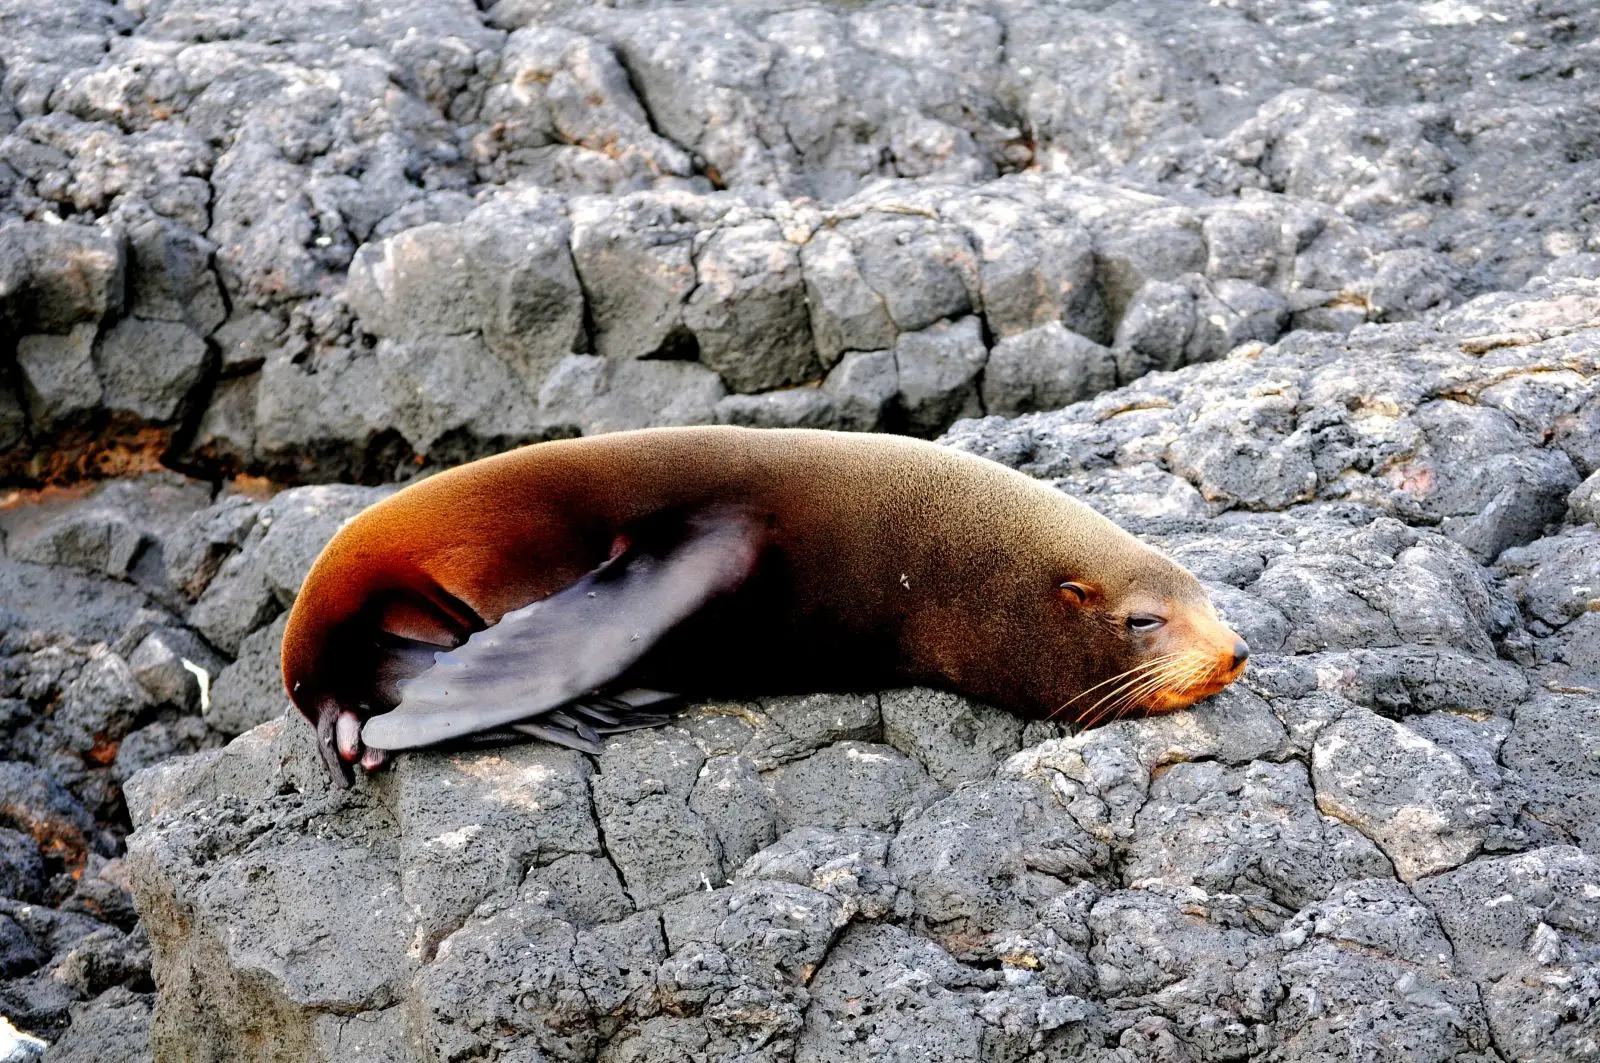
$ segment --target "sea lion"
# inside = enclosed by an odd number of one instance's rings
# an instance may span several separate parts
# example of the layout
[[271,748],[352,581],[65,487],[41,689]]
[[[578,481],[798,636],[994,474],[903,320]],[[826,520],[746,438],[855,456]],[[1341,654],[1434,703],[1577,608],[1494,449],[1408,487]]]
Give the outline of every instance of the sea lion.
[[1177,711],[1219,691],[1242,673],[1249,647],[1218,618],[1203,588],[1188,571],[1080,502],[1034,479],[982,458],[902,436],[692,426],[651,429],[535,444],[434,475],[371,506],[336,533],[313,565],[290,614],[282,647],[283,676],[291,701],[318,729],[321,751],[336,782],[349,783],[353,762],[374,769],[392,752],[509,728],[593,752],[601,734],[665,721],[656,690],[730,695],[931,685],[964,693],[1028,717],[1091,724],[1128,713]]

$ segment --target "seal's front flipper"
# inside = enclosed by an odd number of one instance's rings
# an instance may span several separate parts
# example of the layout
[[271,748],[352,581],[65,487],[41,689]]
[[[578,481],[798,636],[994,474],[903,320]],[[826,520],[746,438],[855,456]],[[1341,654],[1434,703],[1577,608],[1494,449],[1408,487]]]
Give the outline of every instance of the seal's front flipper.
[[[594,693],[634,664],[666,633],[712,599],[735,590],[754,569],[760,545],[760,527],[745,514],[721,509],[690,520],[661,546],[647,542],[623,552],[561,592],[504,615],[498,623],[472,635],[456,649],[435,654],[433,667],[400,685],[401,701],[393,711],[367,720],[361,736],[365,746],[381,750],[417,748],[508,725],[546,729],[554,727],[592,745],[582,731],[547,720],[548,713]],[[644,705],[628,706],[631,714],[618,718],[619,725],[646,714],[656,723],[667,718]],[[584,730],[600,731],[599,726],[585,721]]]

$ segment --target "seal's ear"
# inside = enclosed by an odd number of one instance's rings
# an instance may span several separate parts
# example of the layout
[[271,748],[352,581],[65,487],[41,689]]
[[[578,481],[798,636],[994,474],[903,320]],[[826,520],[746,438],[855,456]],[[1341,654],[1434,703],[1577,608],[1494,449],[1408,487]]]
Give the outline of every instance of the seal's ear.
[[433,666],[399,685],[400,702],[393,711],[368,719],[361,735],[364,745],[385,751],[416,748],[514,724],[539,725],[541,718],[611,682],[636,662],[666,633],[712,599],[739,587],[755,567],[761,535],[758,523],[746,514],[722,510],[696,516],[665,538],[653,532],[561,592],[504,615],[498,623],[473,634],[455,649],[435,654]]
[[1059,588],[1066,600],[1073,604],[1086,606],[1092,604],[1098,600],[1101,593],[1098,587],[1088,583],[1077,581],[1067,581],[1059,584]]

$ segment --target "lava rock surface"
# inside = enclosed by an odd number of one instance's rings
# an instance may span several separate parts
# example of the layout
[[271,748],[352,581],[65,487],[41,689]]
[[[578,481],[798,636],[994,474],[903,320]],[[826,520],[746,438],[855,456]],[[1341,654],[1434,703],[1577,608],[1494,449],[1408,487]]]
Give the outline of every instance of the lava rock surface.
[[[1471,302],[1430,324],[1365,325],[1342,339],[1302,332],[1041,415],[960,421],[942,441],[1007,463],[1094,503],[1195,570],[1256,652],[1244,680],[1191,712],[1070,732],[931,690],[696,704],[671,726],[612,738],[597,758],[538,745],[408,756],[348,792],[331,789],[303,720],[274,718],[225,747],[153,766],[126,784],[136,830],[125,857],[161,993],[151,1032],[156,1057],[437,1060],[1259,1059],[1566,1060],[1593,1056],[1600,1002],[1600,769],[1594,532],[1564,502],[1591,469],[1559,429],[1600,394],[1600,282],[1562,278]],[[277,495],[278,520],[222,565],[203,595],[259,625],[240,645],[276,643],[271,620],[337,507],[285,525],[322,487]]]
[[[416,0],[274,5],[251,0],[0,0],[0,713],[0,1060],[756,1060],[1574,1060],[1600,1055],[1600,139],[1594,83],[1600,13],[1585,3],[988,2],[823,4]],[[693,706],[673,727],[617,738],[595,759],[536,746],[407,758],[349,793],[328,792],[300,722],[286,718],[276,660],[285,614],[315,553],[342,522],[405,479],[523,442],[647,425],[702,423],[906,431],[996,459],[1079,496],[1190,566],[1256,651],[1246,680],[1192,713],[1069,733],[925,689]]]
[[1060,3],[1044,0],[901,4],[407,0],[287,6],[251,0],[3,0],[0,16],[0,334],[0,476],[38,484],[168,465],[212,478],[244,472],[296,483],[387,480],[543,438],[655,424],[807,425],[937,435],[959,417],[1048,409],[1297,328],[1345,331],[1360,323],[1418,320],[1480,293],[1514,289],[1553,263],[1596,252],[1600,139],[1591,86],[1600,11],[1575,3]]

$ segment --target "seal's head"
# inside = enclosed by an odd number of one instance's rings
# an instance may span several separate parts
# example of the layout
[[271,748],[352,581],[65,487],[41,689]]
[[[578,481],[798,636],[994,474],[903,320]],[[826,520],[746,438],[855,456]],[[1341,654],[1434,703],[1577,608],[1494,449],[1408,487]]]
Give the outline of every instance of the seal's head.
[[1079,618],[1074,628],[1087,631],[1090,666],[1083,674],[1094,677],[1058,711],[1061,716],[1087,726],[1133,713],[1165,713],[1188,708],[1225,688],[1242,674],[1249,656],[1248,644],[1221,620],[1205,589],[1192,574],[1162,553],[1128,538],[1114,561],[1102,559],[1091,572],[1071,574],[1056,586],[1064,608]]
[[1250,651],[1242,638],[1221,621],[1200,580],[1159,549],[1141,541],[1081,501],[1036,480],[971,461],[961,471],[982,482],[961,492],[938,528],[952,545],[937,551],[939,586],[913,618],[909,642],[924,663],[919,676],[1028,715],[1087,727],[1125,717],[1185,709],[1225,688],[1242,674]]

